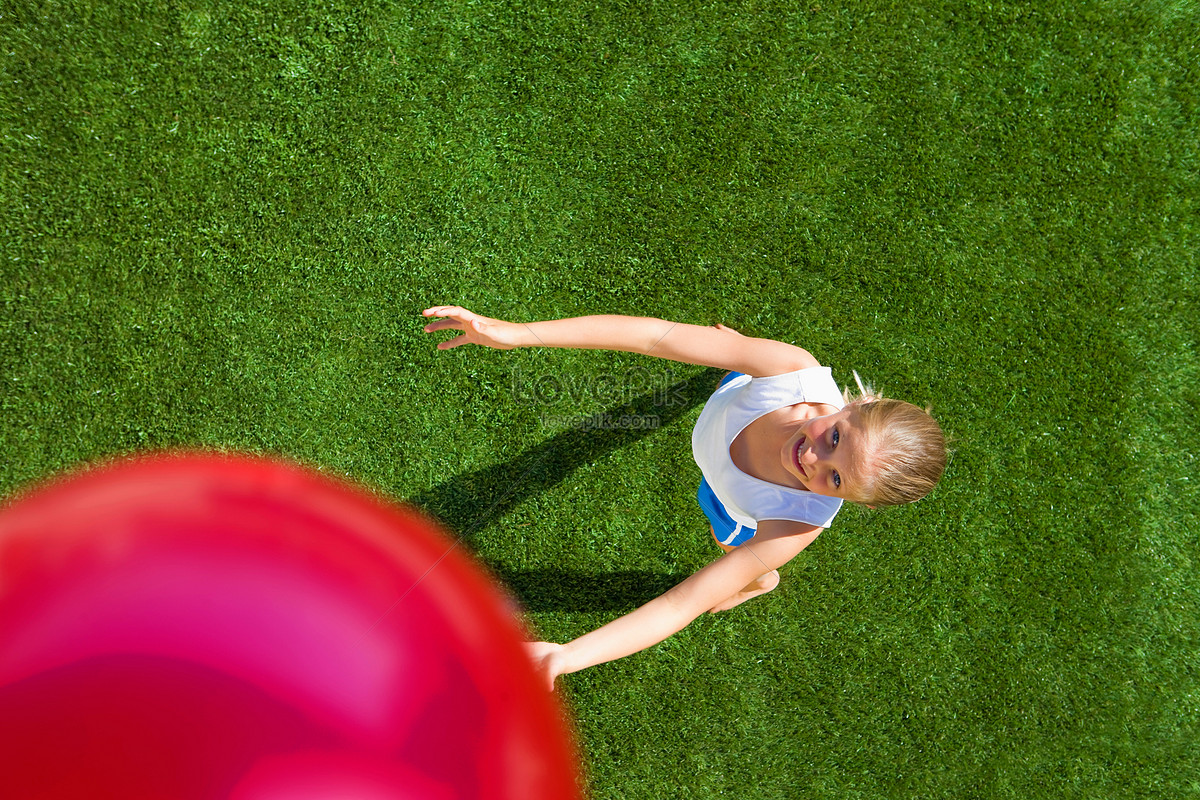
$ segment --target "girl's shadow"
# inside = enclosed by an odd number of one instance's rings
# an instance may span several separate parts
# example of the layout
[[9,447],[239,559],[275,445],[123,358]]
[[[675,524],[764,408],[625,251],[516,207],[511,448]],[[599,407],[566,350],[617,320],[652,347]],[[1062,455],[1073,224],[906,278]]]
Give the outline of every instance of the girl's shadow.
[[[589,464],[658,430],[666,427],[710,397],[720,372],[708,370],[587,418],[507,462],[464,473],[408,499],[428,513],[470,546],[477,531],[501,518],[525,500],[556,486],[581,465]],[[641,605],[682,580],[686,575],[633,571],[592,574],[552,568],[524,571],[506,569],[501,565],[489,566],[530,611],[619,609]]]

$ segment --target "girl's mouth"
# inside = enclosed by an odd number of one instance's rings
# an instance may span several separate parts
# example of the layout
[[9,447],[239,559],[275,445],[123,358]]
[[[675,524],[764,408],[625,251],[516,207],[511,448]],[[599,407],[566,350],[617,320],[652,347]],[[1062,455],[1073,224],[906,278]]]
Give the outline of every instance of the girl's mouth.
[[800,461],[800,455],[801,449],[807,437],[801,436],[795,447],[794,455],[794,459],[798,469],[803,477],[807,480],[807,473]]

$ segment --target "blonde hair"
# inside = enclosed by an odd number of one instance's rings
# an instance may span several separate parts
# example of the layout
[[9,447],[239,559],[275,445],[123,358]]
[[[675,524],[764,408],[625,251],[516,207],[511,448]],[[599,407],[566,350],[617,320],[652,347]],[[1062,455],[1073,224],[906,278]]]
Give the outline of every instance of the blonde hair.
[[947,460],[946,438],[940,426],[928,411],[909,403],[884,397],[865,386],[855,371],[854,376],[860,392],[856,397],[846,391],[843,396],[848,407],[853,407],[857,425],[863,432],[866,442],[866,460],[860,481],[856,481],[855,501],[871,506],[899,505],[921,499],[935,487],[944,471]]

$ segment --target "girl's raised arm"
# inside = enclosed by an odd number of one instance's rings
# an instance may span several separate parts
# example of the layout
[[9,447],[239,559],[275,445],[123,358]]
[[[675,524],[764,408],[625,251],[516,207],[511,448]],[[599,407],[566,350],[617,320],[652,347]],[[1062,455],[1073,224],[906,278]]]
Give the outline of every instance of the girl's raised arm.
[[662,595],[621,617],[564,645],[542,642],[528,645],[530,655],[552,691],[556,677],[627,656],[657,644],[685,627],[698,616],[735,594],[762,575],[783,565],[816,539],[822,529],[795,523],[768,521],[761,528],[765,540],[741,546],[701,569]]
[[457,306],[438,306],[424,310],[424,316],[441,318],[425,326],[425,331],[454,330],[463,332],[455,338],[439,343],[438,349],[449,349],[464,344],[477,344],[498,349],[521,347],[547,347],[615,350],[638,353],[671,360],[738,371],[754,376],[776,375],[819,364],[805,349],[784,342],[743,336],[728,329],[673,322],[655,318],[602,315],[523,323],[513,323],[481,316]]

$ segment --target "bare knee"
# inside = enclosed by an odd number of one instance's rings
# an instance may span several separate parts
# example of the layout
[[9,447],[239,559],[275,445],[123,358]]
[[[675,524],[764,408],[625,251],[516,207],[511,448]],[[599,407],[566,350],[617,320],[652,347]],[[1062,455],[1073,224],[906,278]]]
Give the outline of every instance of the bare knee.
[[772,570],[758,578],[748,589],[755,588],[761,589],[765,593],[774,589],[780,584],[780,576],[778,570]]

